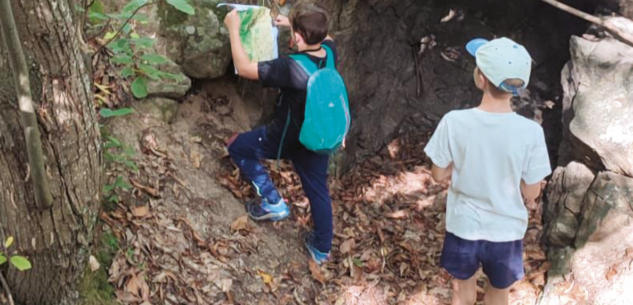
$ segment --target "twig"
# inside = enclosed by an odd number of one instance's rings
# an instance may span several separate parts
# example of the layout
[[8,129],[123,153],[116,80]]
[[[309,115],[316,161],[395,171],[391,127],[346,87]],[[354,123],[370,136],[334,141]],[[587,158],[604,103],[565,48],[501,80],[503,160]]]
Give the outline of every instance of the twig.
[[2,284],[7,295],[8,300],[10,305],[14,305],[14,301],[13,301],[11,292],[7,283],[4,277],[0,271],[0,281]]
[[112,37],[97,50],[94,54],[97,54],[101,52],[103,48],[104,48],[115,39],[118,37],[125,27],[135,16],[142,8],[155,4],[155,2],[149,2],[140,6],[134,11],[133,12],[121,26],[117,31],[113,37]]
[[562,10],[583,19],[587,21],[603,27],[612,35],[617,39],[628,45],[633,47],[633,34],[624,32],[623,30],[619,29],[614,25],[610,22],[606,21],[603,19],[579,10],[556,0],[540,0]]

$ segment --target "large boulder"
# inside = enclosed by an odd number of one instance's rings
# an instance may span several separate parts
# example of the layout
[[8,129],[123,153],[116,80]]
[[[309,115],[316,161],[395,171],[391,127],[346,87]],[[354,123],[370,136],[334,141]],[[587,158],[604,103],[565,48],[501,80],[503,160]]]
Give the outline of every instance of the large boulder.
[[217,8],[217,4],[223,1],[209,0],[188,0],[195,10],[195,15],[188,15],[177,10],[162,1],[150,11],[150,26],[158,33],[156,46],[159,52],[165,54],[181,66],[186,75],[193,78],[216,78],[225,74],[231,59],[231,54],[228,33],[222,22],[226,13],[226,8]]
[[549,184],[547,193],[548,203],[545,211],[544,218],[546,225],[545,233],[547,244],[554,247],[564,247],[573,244],[579,225],[579,216],[582,209],[583,200],[589,187],[594,179],[595,175],[588,167],[581,163],[576,162],[572,162],[565,167],[557,167],[553,174]]
[[561,147],[561,162],[565,163],[571,160],[581,160],[595,170],[604,169],[629,176],[633,176],[633,81],[633,48],[612,38],[593,40],[573,36],[570,41],[571,60],[562,72],[562,82],[565,95],[563,106],[565,133],[565,141]]
[[575,251],[562,250],[558,252],[559,257],[566,261],[566,271],[554,270],[550,272],[541,305],[578,304],[612,305],[621,304],[630,304],[633,299],[633,270],[630,266],[633,260],[633,178],[628,177],[610,172],[601,172],[595,179],[584,198],[583,203],[583,209],[580,215],[580,225],[576,235],[574,243]]

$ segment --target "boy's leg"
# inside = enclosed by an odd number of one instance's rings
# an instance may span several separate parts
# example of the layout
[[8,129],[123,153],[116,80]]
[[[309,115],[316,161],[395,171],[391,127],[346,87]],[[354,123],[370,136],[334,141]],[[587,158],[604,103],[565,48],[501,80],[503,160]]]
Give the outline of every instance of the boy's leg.
[[452,296],[451,305],[473,305],[476,301],[477,294],[476,293],[476,282],[477,278],[476,274],[470,278],[466,280],[453,279],[452,284],[453,291]]
[[[327,174],[329,156],[319,154],[306,150],[301,150],[294,155],[291,159],[297,173],[300,177],[303,189],[310,202],[312,218],[314,225],[313,239],[311,245],[324,255],[320,258],[314,258],[318,262],[324,261],[331,250],[333,234],[332,205],[327,182],[328,172]],[[316,253],[310,253],[314,256]]]
[[495,288],[491,285],[488,285],[485,292],[484,301],[484,305],[505,305],[509,304],[509,296],[510,288],[503,289],[499,289]]
[[476,273],[479,268],[480,262],[478,256],[481,241],[473,241],[463,239],[447,231],[445,238],[440,261],[440,265],[450,273],[454,277],[453,286],[452,305],[473,305],[476,300]]
[[484,301],[486,305],[507,305],[509,301],[509,292],[512,285],[524,276],[523,262],[522,258],[523,252],[523,240],[518,240],[509,242],[484,242],[481,255],[483,268],[484,273],[488,276],[490,282],[486,291]]
[[289,215],[289,210],[274,185],[260,159],[272,159],[276,157],[278,145],[267,140],[266,133],[266,128],[262,127],[251,131],[240,134],[231,142],[228,149],[231,157],[236,164],[240,169],[242,174],[252,183],[256,191],[262,200],[262,204],[253,206],[253,210],[249,209],[249,215],[256,220],[268,219],[275,220],[281,220]]

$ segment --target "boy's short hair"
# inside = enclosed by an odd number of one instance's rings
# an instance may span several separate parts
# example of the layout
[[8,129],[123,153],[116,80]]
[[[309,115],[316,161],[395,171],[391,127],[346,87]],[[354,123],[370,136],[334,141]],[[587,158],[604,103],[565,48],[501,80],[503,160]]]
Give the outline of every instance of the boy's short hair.
[[329,29],[329,15],[326,9],[321,5],[315,2],[303,2],[295,6],[289,17],[290,23],[293,31],[300,34],[308,45],[318,44],[323,41],[327,37]]

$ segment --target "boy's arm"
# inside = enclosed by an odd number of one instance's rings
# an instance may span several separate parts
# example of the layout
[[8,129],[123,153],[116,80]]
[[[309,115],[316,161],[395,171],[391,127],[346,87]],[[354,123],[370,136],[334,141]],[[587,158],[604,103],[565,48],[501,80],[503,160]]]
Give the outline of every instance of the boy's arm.
[[431,177],[437,182],[441,182],[445,180],[446,179],[451,177],[453,165],[451,161],[448,167],[444,168],[442,168],[434,164],[432,166]]
[[229,31],[232,54],[234,64],[240,76],[248,79],[255,80],[259,80],[258,67],[258,63],[254,62],[251,62],[243,47],[241,40],[239,31],[240,25],[240,17],[235,9],[227,14],[225,19],[225,23]]
[[536,199],[540,195],[541,187],[541,181],[538,182],[534,184],[526,184],[524,180],[521,180],[521,191],[525,200],[527,204],[534,204]]

